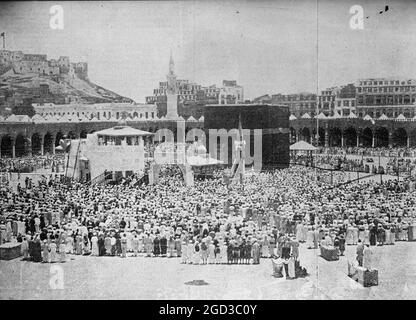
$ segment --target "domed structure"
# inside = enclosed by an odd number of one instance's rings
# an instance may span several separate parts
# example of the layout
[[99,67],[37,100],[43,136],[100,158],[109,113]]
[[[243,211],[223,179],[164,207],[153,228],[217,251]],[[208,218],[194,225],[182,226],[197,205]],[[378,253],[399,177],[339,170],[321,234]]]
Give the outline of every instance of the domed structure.
[[205,155],[207,154],[207,150],[205,146],[202,144],[198,144],[196,147],[196,151],[197,155]]

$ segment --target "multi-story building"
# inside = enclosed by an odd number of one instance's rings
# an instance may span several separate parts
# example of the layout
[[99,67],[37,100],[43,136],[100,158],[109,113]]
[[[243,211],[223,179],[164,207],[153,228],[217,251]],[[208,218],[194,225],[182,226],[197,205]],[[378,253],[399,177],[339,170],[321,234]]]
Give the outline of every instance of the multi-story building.
[[367,114],[374,118],[377,118],[384,114],[388,117],[396,117],[402,113],[407,118],[413,118],[416,114],[416,80],[408,79],[375,78],[373,79],[361,79],[356,82],[357,92],[357,111],[359,117],[363,117]]
[[348,85],[339,87],[334,90],[335,94],[335,104],[334,111],[338,113],[341,116],[348,116],[352,113],[356,114],[356,88],[353,83]]
[[[236,80],[223,80],[222,88],[215,85],[204,87],[201,85],[194,82],[190,82],[189,80],[177,79],[176,81],[176,85],[178,89],[178,102],[181,104],[215,104],[219,103],[226,104],[240,103],[244,102],[243,86],[238,86]],[[167,81],[159,82],[159,87],[153,90],[153,95],[145,98],[147,103],[151,104],[156,103],[162,104],[166,103],[166,95],[168,83]]]
[[47,55],[43,54],[25,54],[21,51],[0,50],[0,70],[1,74],[11,69],[17,74],[32,73],[36,73],[42,75],[57,76],[61,74],[67,74],[71,71],[78,75],[82,79],[88,79],[88,66],[86,62],[71,63],[69,57],[65,56],[61,56],[58,60],[53,59],[49,60],[47,59]]
[[284,105],[289,107],[290,113],[298,117],[302,116],[303,114],[307,113],[311,116],[314,116],[316,113],[316,94],[305,92],[285,95],[281,94],[276,94],[272,95],[271,99],[271,103],[274,104]]
[[336,92],[340,89],[336,87],[332,87],[330,88],[325,89],[327,90],[322,90],[320,95],[318,95],[318,114],[321,113],[325,114],[327,116],[332,116],[334,112],[335,108],[335,104]]
[[117,120],[122,118],[124,114],[128,115],[131,119],[139,119],[143,120],[150,119],[157,119],[157,112],[156,105],[133,103],[108,103],[86,104],[80,103],[78,104],[74,103],[57,105],[53,103],[37,104],[37,103],[32,104],[36,113],[43,117],[57,116],[61,117],[65,115],[69,116],[84,117],[91,119],[95,118],[98,119],[108,119],[113,118]]
[[238,85],[237,86],[237,81],[233,80],[223,80],[223,84],[222,89],[221,87],[219,91],[220,97],[219,96],[220,104],[224,104],[243,103],[244,101],[244,94],[243,87]]

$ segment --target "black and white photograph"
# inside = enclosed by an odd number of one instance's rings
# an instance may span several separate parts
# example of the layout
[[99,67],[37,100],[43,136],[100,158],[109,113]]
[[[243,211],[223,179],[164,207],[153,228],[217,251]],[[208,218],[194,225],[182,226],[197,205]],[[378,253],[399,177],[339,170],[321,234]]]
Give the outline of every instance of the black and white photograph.
[[[188,319],[198,314],[256,316],[263,300],[416,300],[416,2],[377,0],[273,0],[173,1],[18,1],[0,2],[0,300],[164,300],[155,312],[159,315],[180,315]],[[185,304],[189,300],[205,303],[204,308]]]

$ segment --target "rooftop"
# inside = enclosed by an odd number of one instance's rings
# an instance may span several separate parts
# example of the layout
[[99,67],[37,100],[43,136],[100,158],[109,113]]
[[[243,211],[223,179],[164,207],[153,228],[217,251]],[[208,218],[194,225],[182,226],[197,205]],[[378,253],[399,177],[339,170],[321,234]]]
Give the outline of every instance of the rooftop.
[[127,126],[117,126],[110,128],[106,129],[96,132],[97,135],[104,136],[122,136],[120,137],[129,136],[148,136],[153,135],[153,133],[137,129]]

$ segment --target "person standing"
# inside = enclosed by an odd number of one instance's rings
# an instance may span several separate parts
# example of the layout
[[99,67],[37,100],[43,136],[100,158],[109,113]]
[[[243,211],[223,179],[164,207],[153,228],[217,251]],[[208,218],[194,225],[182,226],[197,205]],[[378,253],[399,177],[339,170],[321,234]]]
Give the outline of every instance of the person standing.
[[38,235],[36,235],[34,239],[33,250],[33,261],[36,262],[41,262],[42,260],[42,254],[41,243]]
[[23,240],[21,246],[21,252],[23,256],[23,260],[29,260],[29,250],[28,241],[28,237],[23,237]]
[[126,258],[127,248],[127,238],[125,233],[124,232],[120,240],[121,244],[121,256],[122,258]]
[[297,261],[299,257],[299,243],[296,238],[293,237],[291,241],[290,240],[291,256],[293,256],[294,260]]
[[309,226],[308,228],[306,242],[306,246],[308,249],[312,249],[314,245],[314,231],[313,227]]
[[192,239],[190,239],[188,243],[187,250],[187,263],[189,264],[193,264],[194,260],[194,243]]
[[98,238],[96,233],[94,233],[91,239],[92,248],[91,255],[94,256],[98,256],[99,254],[98,242]]
[[146,255],[147,257],[151,257],[152,251],[152,240],[147,233],[143,240],[143,244],[145,249]]
[[287,262],[288,266],[288,273],[289,279],[295,279],[296,275],[295,270],[295,260],[293,256],[292,255],[288,258]]
[[253,264],[259,264],[260,262],[260,247],[258,241],[257,243],[257,239],[254,239],[254,241],[251,250],[252,250],[251,255],[253,259]]
[[208,263],[210,264],[214,264],[215,262],[215,246],[213,242],[211,241],[208,246]]
[[160,239],[160,252],[162,257],[166,257],[167,253],[167,239],[165,235],[163,235]]
[[269,239],[267,235],[264,235],[264,236],[261,248],[262,248],[262,252],[261,255],[263,258],[267,258],[271,257],[269,255],[270,253],[269,248],[270,244]]
[[[345,243],[346,243],[345,239],[344,234],[341,234],[339,237],[339,246],[340,256],[344,256],[345,248]],[[358,240],[361,241],[361,239]]]
[[363,251],[363,265],[362,265],[365,269],[370,270],[371,270],[372,266],[372,258],[373,252],[369,245],[366,245],[366,246]]
[[170,258],[173,257],[174,253],[175,245],[175,240],[173,235],[171,234],[169,235],[168,246],[168,250],[169,248],[167,256]]
[[56,262],[57,260],[57,247],[55,241],[51,241],[51,243],[49,245],[50,254],[49,257],[49,262],[52,263]]
[[358,262],[359,266],[363,266],[363,256],[364,246],[361,241],[362,240],[358,240],[358,242],[356,250],[357,258],[356,258]]
[[104,235],[102,234],[100,234],[98,240],[98,246],[99,252],[99,256],[104,256],[106,253],[105,244]]
[[106,233],[104,240],[104,244],[106,253],[106,255],[111,255],[111,238],[109,233]]
[[194,251],[194,259],[193,264],[196,265],[200,264],[200,244],[198,240],[196,242],[195,240]]
[[185,239],[184,239],[182,244],[183,248],[181,263],[183,264],[187,264],[188,260],[188,248],[186,244]]
[[201,243],[200,248],[202,264],[207,264],[208,256],[208,247],[206,241],[206,239],[203,239]]
[[161,250],[160,245],[160,240],[158,235],[157,234],[153,241],[153,253],[155,257],[156,255],[156,257],[160,255]]
[[132,245],[133,253],[134,257],[137,257],[138,256],[139,246],[139,240],[137,235],[136,233],[132,239]]
[[43,241],[42,250],[42,262],[44,263],[48,263],[49,261],[49,246],[47,240],[45,240]]
[[60,262],[62,263],[66,262],[66,247],[65,240],[62,240],[60,247]]
[[176,235],[175,240],[175,248],[177,257],[181,257],[182,255],[182,247],[183,241],[180,235]]
[[82,237],[78,231],[77,232],[77,233],[75,237],[75,245],[76,247],[75,252],[77,255],[81,255],[82,253]]
[[117,254],[117,250],[116,246],[117,240],[114,233],[113,233],[110,240],[111,240],[110,245],[111,243],[111,256],[115,256]]

